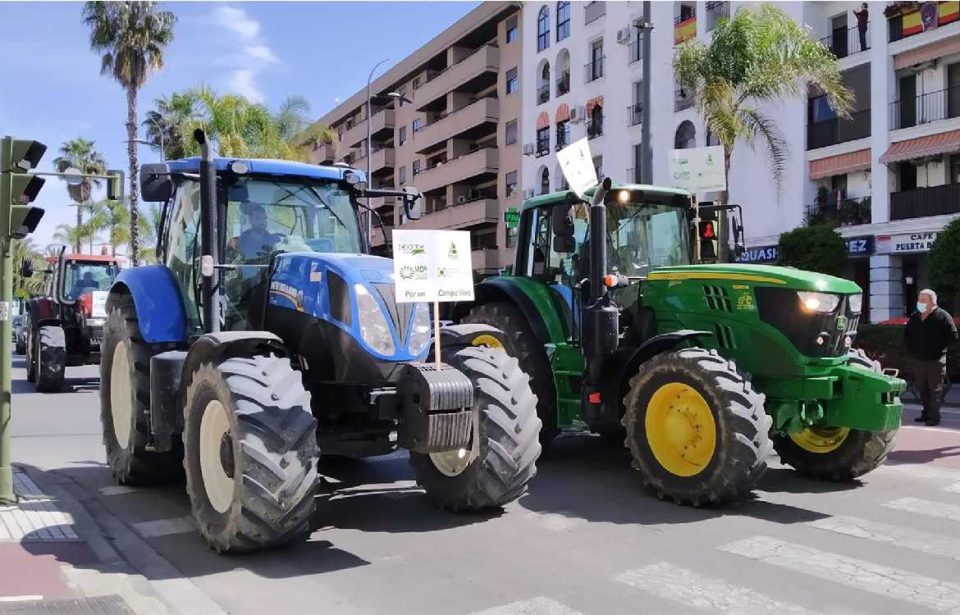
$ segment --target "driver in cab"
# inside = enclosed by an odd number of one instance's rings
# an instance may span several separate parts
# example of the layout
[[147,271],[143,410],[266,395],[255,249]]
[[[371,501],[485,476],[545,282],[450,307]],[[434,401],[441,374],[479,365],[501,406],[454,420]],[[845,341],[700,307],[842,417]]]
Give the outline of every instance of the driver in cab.
[[247,262],[263,258],[269,255],[284,237],[278,233],[272,233],[267,230],[267,216],[263,206],[256,204],[247,204],[246,211],[250,226],[237,237],[231,240],[232,246],[238,252],[242,261]]

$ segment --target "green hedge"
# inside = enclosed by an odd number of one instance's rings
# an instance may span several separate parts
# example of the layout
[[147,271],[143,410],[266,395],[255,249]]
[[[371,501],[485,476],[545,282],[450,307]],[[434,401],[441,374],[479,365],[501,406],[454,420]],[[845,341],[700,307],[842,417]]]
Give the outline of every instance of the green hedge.
[[[861,348],[872,358],[881,362],[882,367],[899,369],[902,375],[910,375],[912,360],[904,345],[903,338],[905,325],[864,324],[859,326],[855,345]],[[953,380],[960,379],[960,344],[953,344],[948,350],[947,360],[948,370]]]

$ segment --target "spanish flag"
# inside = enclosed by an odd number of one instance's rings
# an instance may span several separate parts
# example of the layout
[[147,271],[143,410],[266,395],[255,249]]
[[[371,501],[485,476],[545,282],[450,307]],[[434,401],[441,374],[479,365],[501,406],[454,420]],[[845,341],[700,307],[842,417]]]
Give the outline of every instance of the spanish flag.
[[939,2],[938,24],[941,25],[951,23],[960,19],[960,0],[956,0],[952,1],[945,1]]
[[914,11],[902,14],[902,36],[906,37],[921,33],[923,29],[923,27],[920,10],[914,10]]

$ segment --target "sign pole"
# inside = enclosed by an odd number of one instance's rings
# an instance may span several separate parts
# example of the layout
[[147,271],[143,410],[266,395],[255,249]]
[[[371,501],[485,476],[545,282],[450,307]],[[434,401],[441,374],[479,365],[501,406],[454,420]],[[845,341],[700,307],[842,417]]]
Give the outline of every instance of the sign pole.
[[439,306],[439,301],[434,301],[433,307],[434,311],[434,329],[435,351],[435,358],[438,368],[441,364],[441,352],[440,329]]
[[[0,236],[0,295],[0,504],[17,504],[17,498],[14,491],[10,446],[11,442],[11,370],[12,366],[11,343],[12,258],[11,251],[12,240],[8,236],[9,230],[10,208],[12,200],[10,174],[6,168],[0,168]],[[4,138],[0,144],[0,160],[6,165],[10,159],[12,142],[10,138]]]
[[700,220],[698,199],[696,193],[693,193],[692,198],[692,203],[694,207],[694,234],[695,238],[694,253],[694,261],[696,264],[700,264],[701,258],[701,250],[699,234],[699,224]]

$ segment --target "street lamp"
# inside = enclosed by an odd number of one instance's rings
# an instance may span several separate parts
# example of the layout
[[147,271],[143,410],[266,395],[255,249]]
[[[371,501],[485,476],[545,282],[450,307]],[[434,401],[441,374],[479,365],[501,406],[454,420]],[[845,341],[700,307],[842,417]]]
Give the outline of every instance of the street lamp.
[[[155,147],[154,143],[141,139],[135,139],[131,140],[124,140],[125,143],[129,143],[131,142],[146,145],[151,147]],[[160,133],[160,154],[161,162],[165,162],[165,158],[164,143],[162,133]]]

